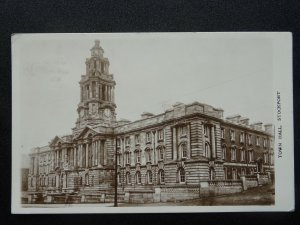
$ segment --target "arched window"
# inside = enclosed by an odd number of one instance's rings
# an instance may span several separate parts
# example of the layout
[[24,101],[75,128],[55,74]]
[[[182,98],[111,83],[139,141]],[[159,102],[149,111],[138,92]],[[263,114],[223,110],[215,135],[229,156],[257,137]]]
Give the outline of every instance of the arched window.
[[210,158],[210,147],[208,143],[205,143],[205,153],[204,153],[206,158]]
[[131,177],[129,172],[127,172],[126,175],[126,184],[131,184]]
[[136,173],[135,179],[136,177],[136,184],[141,184],[141,174],[138,170]]
[[153,181],[152,176],[152,172],[151,171],[147,171],[147,178],[148,184],[151,184]]
[[188,154],[187,144],[185,142],[180,145],[181,153],[181,157],[183,158],[187,158]]
[[179,168],[179,174],[178,172],[179,177],[179,181],[180,183],[184,183],[186,180],[185,174],[185,170],[183,168]]
[[159,184],[163,184],[165,181],[165,177],[164,170],[160,170],[158,174],[159,176]]

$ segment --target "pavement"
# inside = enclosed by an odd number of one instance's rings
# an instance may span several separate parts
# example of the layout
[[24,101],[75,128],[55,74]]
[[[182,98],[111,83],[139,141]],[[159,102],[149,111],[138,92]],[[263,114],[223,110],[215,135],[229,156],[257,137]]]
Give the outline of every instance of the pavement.
[[271,205],[275,204],[275,190],[273,184],[269,184],[267,185],[258,187],[247,190],[240,193],[235,194],[218,196],[210,197],[205,197],[197,199],[181,201],[174,202],[156,203],[137,204],[127,203],[119,203],[119,207],[133,207],[140,206],[138,207],[157,206],[216,206],[225,205],[229,206],[238,205]]
[[[137,204],[129,203],[118,203],[119,207],[137,207],[169,206],[205,206],[236,205],[270,205],[275,204],[275,192],[273,183],[268,185],[256,187],[240,193],[235,194],[218,196],[210,197],[205,197],[197,199],[172,202],[147,203],[141,203]],[[55,208],[78,207],[113,207],[113,203],[84,203],[80,204],[23,204],[22,207],[27,208]]]

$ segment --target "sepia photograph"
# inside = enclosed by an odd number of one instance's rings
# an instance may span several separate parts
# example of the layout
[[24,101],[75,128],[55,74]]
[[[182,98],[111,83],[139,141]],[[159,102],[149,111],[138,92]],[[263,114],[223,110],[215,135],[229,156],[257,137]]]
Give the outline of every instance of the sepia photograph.
[[172,33],[66,34],[16,34],[12,36],[12,97],[13,101],[12,118],[12,213],[81,213],[196,212],[239,211],[291,211],[294,205],[292,111],[292,72],[291,33],[258,33]]

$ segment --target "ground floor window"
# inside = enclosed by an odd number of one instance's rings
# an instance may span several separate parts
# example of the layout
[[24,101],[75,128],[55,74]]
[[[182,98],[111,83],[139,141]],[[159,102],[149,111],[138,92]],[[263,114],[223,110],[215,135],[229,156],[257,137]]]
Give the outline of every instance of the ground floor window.
[[237,171],[234,167],[232,170],[232,178],[233,180],[237,180]]
[[147,171],[147,179],[149,184],[151,184],[153,179],[152,178],[152,172],[151,171]]
[[138,172],[136,172],[136,184],[141,184],[141,174],[138,170]]
[[130,184],[131,182],[131,177],[129,172],[127,172],[126,175],[126,184]]
[[160,170],[159,173],[159,183],[162,184],[165,182],[165,175],[163,170]]
[[182,168],[180,168],[179,171],[179,181],[180,183],[184,183],[186,180],[185,174],[185,170]]

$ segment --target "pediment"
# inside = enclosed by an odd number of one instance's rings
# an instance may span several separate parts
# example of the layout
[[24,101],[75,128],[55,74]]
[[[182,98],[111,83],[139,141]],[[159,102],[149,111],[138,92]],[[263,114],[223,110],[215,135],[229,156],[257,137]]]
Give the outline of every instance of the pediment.
[[86,139],[90,137],[92,137],[97,134],[98,134],[98,132],[92,128],[88,126],[86,126],[78,135],[75,139]]
[[55,146],[59,144],[60,143],[64,143],[65,141],[61,138],[58,136],[56,136],[50,141],[49,146]]

